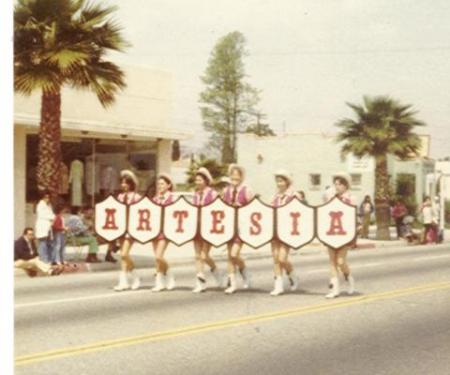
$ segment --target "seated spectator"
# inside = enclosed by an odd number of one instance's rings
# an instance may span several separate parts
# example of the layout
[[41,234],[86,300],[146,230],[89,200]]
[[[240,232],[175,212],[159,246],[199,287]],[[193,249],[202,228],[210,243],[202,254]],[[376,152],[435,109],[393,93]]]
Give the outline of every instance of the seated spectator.
[[[108,247],[105,259],[106,262],[116,263],[118,261],[113,257],[113,253],[116,253],[120,248],[115,241],[109,242],[100,237],[96,236],[98,243],[101,244],[107,243]],[[94,222],[95,213],[94,209],[89,207],[84,210],[83,215],[83,221],[87,228],[91,233],[95,233],[94,227],[95,220]]]
[[78,208],[72,208],[72,213],[66,221],[67,235],[67,239],[74,238],[79,245],[88,245],[89,248],[87,257],[86,257],[85,261],[89,263],[95,263],[100,261],[97,257],[97,255],[99,248],[98,242],[95,236],[90,232],[88,228],[83,221],[82,214],[82,209]]
[[43,262],[39,258],[34,240],[34,230],[29,227],[23,231],[23,235],[15,241],[14,248],[14,267],[22,269],[31,277],[35,276],[39,273],[42,273],[46,275],[57,275],[62,271],[58,268],[51,267],[51,264]]

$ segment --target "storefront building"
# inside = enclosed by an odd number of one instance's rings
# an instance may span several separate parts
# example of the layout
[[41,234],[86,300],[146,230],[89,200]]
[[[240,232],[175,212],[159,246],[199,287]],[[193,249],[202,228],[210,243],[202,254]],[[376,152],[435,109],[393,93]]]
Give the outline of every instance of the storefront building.
[[[335,134],[329,134],[317,132],[306,132],[298,134],[289,134],[272,137],[260,137],[250,134],[240,135],[238,141],[238,163],[246,168],[248,182],[256,193],[260,194],[267,202],[274,193],[276,188],[273,174],[279,169],[286,169],[292,174],[295,184],[294,188],[305,192],[308,203],[315,205],[322,204],[326,188],[332,185],[334,175],[339,172],[345,172],[351,177],[351,194],[359,205],[366,194],[373,198],[375,191],[375,163],[373,158],[367,158],[359,159],[349,155],[345,157],[341,155],[341,147],[335,140]],[[399,176],[411,177],[414,186],[412,189],[417,203],[421,202],[426,192],[426,175],[434,171],[435,162],[427,157],[428,150],[423,150],[424,154],[407,161],[401,161],[392,156],[388,158],[388,172],[392,183],[398,180]]]
[[[116,193],[119,188],[119,172],[123,169],[131,169],[138,175],[140,183],[138,187],[139,192],[153,194],[156,175],[161,172],[171,173],[172,141],[186,139],[190,136],[189,132],[174,128],[171,121],[172,87],[171,75],[166,72],[134,66],[123,67],[126,73],[127,88],[118,95],[116,102],[111,108],[104,109],[93,94],[83,91],[65,89],[62,93],[62,114],[61,118],[62,138],[62,155],[60,195],[69,206],[92,206],[107,195]],[[14,129],[15,234],[17,237],[24,227],[34,225],[34,206],[38,198],[35,173],[37,164],[38,148],[38,135],[40,116],[40,95],[36,94],[30,97],[15,95]]]

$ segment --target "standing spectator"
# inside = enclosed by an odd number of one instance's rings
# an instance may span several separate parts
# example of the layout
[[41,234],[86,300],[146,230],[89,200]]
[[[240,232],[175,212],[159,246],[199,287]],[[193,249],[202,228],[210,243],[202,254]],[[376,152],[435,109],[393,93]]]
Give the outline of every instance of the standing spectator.
[[39,256],[42,261],[51,264],[54,260],[52,234],[52,227],[53,221],[55,217],[50,201],[50,193],[47,189],[42,193],[42,197],[38,203],[36,209],[36,215],[37,215],[35,227],[36,238],[38,239],[39,243]]
[[421,206],[420,211],[423,220],[424,228],[422,240],[423,244],[436,242],[437,239],[436,232],[437,221],[436,212],[432,204],[430,196],[426,196]]
[[97,253],[99,249],[97,240],[93,234],[89,232],[88,228],[83,221],[81,216],[82,210],[79,208],[72,208],[72,213],[69,217],[66,222],[67,232],[67,237],[73,237],[74,241],[80,245],[88,245],[89,248],[87,257],[86,257],[85,261],[89,263],[96,263],[101,261],[97,257]]
[[54,260],[58,266],[62,267],[66,264],[65,259],[65,233],[67,229],[65,223],[64,215],[66,212],[65,206],[59,206],[55,211],[56,215],[52,226],[53,234],[53,244]]
[[369,229],[371,218],[372,213],[374,212],[374,208],[373,204],[369,195],[366,195],[364,199],[359,208],[359,214],[362,220],[362,227],[361,238],[368,238],[369,236]]
[[402,236],[403,218],[407,215],[408,211],[406,207],[401,200],[397,200],[392,210],[392,217],[394,218],[396,227],[397,235],[398,238],[400,239]]
[[54,269],[51,265],[40,260],[36,248],[34,241],[34,232],[32,228],[28,227],[23,231],[23,235],[16,240],[14,244],[14,267],[22,269],[31,277],[35,276],[39,271],[47,275],[55,275],[59,273],[59,269]]

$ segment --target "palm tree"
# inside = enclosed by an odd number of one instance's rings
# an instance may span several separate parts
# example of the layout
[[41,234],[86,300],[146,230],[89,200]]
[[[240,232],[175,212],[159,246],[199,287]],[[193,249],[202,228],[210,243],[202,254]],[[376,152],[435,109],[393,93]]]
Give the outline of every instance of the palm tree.
[[121,35],[121,28],[110,16],[117,8],[89,3],[85,0],[17,0],[14,11],[14,84],[16,92],[27,95],[37,90],[41,91],[41,106],[37,174],[38,190],[48,189],[55,195],[58,189],[60,175],[59,171],[61,159],[61,130],[60,126],[61,110],[61,90],[63,86],[87,89],[93,91],[102,105],[106,107],[112,104],[118,91],[125,87],[123,71],[115,64],[106,60],[105,57],[108,51],[121,51],[128,45]]
[[337,137],[337,142],[343,142],[342,151],[344,155],[351,153],[357,157],[369,156],[375,159],[375,209],[377,228],[377,239],[384,240],[390,239],[389,228],[390,215],[389,204],[389,193],[390,189],[387,162],[388,155],[393,155],[403,160],[413,157],[417,154],[421,145],[419,136],[413,131],[416,126],[426,125],[417,119],[411,105],[404,105],[395,100],[388,97],[381,96],[379,97],[363,97],[363,105],[346,103],[355,112],[356,120],[346,118],[341,120],[336,124],[341,130]]

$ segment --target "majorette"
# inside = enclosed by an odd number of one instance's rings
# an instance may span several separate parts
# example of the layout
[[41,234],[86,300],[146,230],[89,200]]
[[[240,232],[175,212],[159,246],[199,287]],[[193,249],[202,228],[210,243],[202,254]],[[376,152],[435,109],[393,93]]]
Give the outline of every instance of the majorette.
[[[275,237],[272,243],[272,252],[274,263],[274,288],[270,293],[273,297],[284,293],[283,274],[284,269],[290,284],[290,289],[293,291],[297,289],[298,285],[298,278],[289,259],[289,254],[290,248]],[[286,204],[296,197],[299,198],[299,196],[292,188],[293,181],[289,173],[284,170],[278,170],[274,176],[277,187],[277,191],[272,200],[272,206],[276,208]]]
[[[134,268],[134,263],[130,256],[131,249],[133,243],[133,239],[127,235],[122,239],[120,248],[121,256],[121,271],[119,275],[119,283],[114,288],[115,291],[123,291],[128,289],[137,290],[140,286],[140,279]],[[136,192],[138,184],[138,180],[135,174],[130,170],[122,170],[120,174],[120,186],[122,191],[118,196],[119,201],[125,204],[131,204],[135,203],[141,199],[141,195]],[[129,283],[129,278],[131,278],[131,287]]]
[[[160,233],[156,239],[152,241],[152,245],[155,257],[156,267],[155,285],[152,289],[153,292],[159,292],[166,289],[172,291],[175,287],[175,278],[164,256],[166,250],[168,246],[169,242],[165,237],[163,233]],[[155,203],[162,206],[166,206],[174,202],[173,192],[173,182],[171,178],[168,174],[162,173],[158,175],[157,182],[157,191],[152,200]]]
[[[196,268],[197,273],[196,276],[196,285],[192,291],[195,293],[199,293],[206,290],[206,278],[204,272],[204,264],[208,265],[218,287],[222,287],[221,275],[214,261],[210,256],[211,245],[205,241],[198,234],[194,241]],[[196,188],[193,199],[193,204],[199,207],[207,205],[214,201],[218,194],[211,186],[213,179],[209,171],[204,167],[200,167],[195,174],[195,184]]]
[[[342,273],[347,286],[347,294],[352,295],[355,291],[355,284],[354,279],[350,273],[350,269],[347,263],[347,253],[349,246],[348,245],[336,250],[328,247],[330,266],[330,273],[329,292],[326,296],[326,298],[333,298],[338,297],[340,293],[339,278],[339,269]],[[354,204],[349,191],[351,178],[344,171],[336,174],[333,178],[335,192],[335,196],[342,200],[344,202],[350,204]]]
[[[228,169],[228,175],[230,179],[230,184],[225,189],[223,195],[223,200],[228,204],[237,207],[247,204],[254,196],[252,192],[248,186],[244,184],[245,176],[245,171],[243,167],[236,164],[231,164]],[[244,262],[240,256],[240,252],[243,244],[241,240],[236,236],[227,244],[228,256],[228,287],[224,293],[231,294],[237,290],[236,271],[238,268],[243,279],[243,284],[244,288],[250,288],[250,276],[247,268]]]

